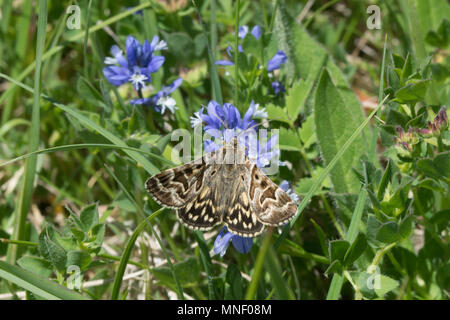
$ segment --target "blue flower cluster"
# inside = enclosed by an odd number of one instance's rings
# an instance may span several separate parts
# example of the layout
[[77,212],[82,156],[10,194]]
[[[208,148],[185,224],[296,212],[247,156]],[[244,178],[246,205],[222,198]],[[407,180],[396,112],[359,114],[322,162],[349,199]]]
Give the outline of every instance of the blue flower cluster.
[[108,66],[103,69],[103,73],[108,82],[116,86],[120,86],[126,83],[130,82],[141,98],[132,100],[129,102],[134,105],[141,104],[153,106],[156,111],[164,113],[167,108],[173,113],[176,108],[175,100],[168,95],[178,88],[182,82],[181,77],[168,86],[164,86],[158,93],[149,98],[142,98],[142,89],[145,88],[147,83],[151,83],[152,79],[151,74],[157,72],[161,67],[165,60],[164,56],[155,55],[155,51],[167,50],[167,44],[164,40],[160,40],[158,36],[154,36],[151,42],[147,40],[142,44],[132,36],[128,36],[126,40],[126,57],[117,45],[112,46],[110,51],[113,56],[105,58],[104,63]]
[[[279,139],[277,135],[272,136],[264,143],[257,140],[256,127],[258,123],[254,118],[267,118],[267,112],[252,101],[243,118],[238,110],[231,103],[226,103],[222,106],[215,101],[210,101],[204,114],[204,108],[194,114],[191,118],[191,125],[194,127],[204,124],[203,128],[206,133],[216,140],[206,139],[204,145],[205,152],[211,152],[220,148],[224,142],[229,142],[232,138],[237,137],[239,142],[247,147],[247,156],[255,162],[257,166],[263,170],[275,157],[277,160],[280,152],[279,149],[274,147]],[[214,250],[216,254],[224,255],[231,240],[236,249],[242,253],[248,253],[252,246],[252,238],[242,237],[228,232],[225,226],[219,234],[214,243]],[[281,186],[287,192],[289,187],[284,181]],[[254,131],[254,134],[248,134],[249,131]],[[240,134],[246,130],[246,135]],[[293,198],[296,202],[299,197]],[[248,138],[254,140],[249,142]]]

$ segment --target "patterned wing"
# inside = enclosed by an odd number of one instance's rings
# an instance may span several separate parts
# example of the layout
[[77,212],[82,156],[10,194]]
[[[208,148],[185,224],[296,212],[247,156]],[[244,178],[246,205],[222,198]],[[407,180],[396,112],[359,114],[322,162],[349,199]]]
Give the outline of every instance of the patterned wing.
[[202,183],[204,173],[206,169],[206,164],[202,161],[194,161],[175,168],[164,171],[157,174],[147,180],[146,185],[147,190],[159,204],[171,208],[180,208],[187,204],[196,193],[200,190]]
[[297,212],[297,206],[293,200],[279,187],[266,176],[254,164],[251,170],[251,178],[249,192],[250,198],[252,199],[252,203],[259,221],[266,225],[275,226],[283,225],[292,219]]
[[243,237],[254,237],[263,232],[264,225],[260,222],[252,205],[248,193],[248,188],[245,188],[245,184],[240,186],[242,187],[232,191],[233,193],[231,202],[229,208],[223,218],[228,230],[233,233]]
[[216,197],[218,193],[210,186],[215,186],[210,184],[205,183],[198,192],[196,197],[192,198],[185,206],[180,208],[177,211],[178,217],[188,228],[199,230],[207,230],[222,222],[222,215],[217,206],[216,205],[217,201]]

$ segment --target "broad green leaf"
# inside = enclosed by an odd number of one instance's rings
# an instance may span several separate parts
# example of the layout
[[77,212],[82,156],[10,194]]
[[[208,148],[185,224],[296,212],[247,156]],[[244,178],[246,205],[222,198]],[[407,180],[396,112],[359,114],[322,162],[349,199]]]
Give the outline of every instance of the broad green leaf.
[[40,257],[32,256],[24,256],[18,260],[17,264],[24,269],[39,275],[45,278],[49,278],[53,271],[53,267],[51,262]]
[[[314,116],[315,116],[316,132],[321,151],[326,162],[329,163],[348,139],[360,124],[353,116],[355,110],[351,110],[349,106],[345,104],[341,95],[331,80],[328,70],[324,69],[321,75],[316,93]],[[362,137],[358,137],[344,154],[331,171],[330,175],[336,192],[339,193],[355,193],[359,191],[360,182],[351,169],[357,166],[360,156],[365,148]]]

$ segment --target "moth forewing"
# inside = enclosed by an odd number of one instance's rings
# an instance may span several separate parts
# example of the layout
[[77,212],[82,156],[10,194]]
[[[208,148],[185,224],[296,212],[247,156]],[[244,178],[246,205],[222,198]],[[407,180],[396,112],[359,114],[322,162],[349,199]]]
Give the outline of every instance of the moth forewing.
[[178,217],[182,223],[190,228],[200,230],[207,230],[223,222],[232,233],[245,237],[254,237],[263,231],[264,225],[277,226],[287,222],[294,217],[297,207],[287,194],[267,177],[246,155],[246,148],[235,138],[223,147],[202,157],[202,162],[197,160],[175,168],[164,171],[150,178],[146,184],[147,190],[159,204],[176,209]]

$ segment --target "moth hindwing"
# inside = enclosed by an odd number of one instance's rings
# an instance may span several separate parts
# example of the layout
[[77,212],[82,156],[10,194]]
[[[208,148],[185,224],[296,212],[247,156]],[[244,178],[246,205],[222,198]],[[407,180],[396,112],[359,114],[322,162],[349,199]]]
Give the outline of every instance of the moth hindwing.
[[[297,207],[294,201],[280,188],[265,175],[245,154],[245,149],[234,139],[220,149],[206,155],[200,159],[160,173],[148,179],[146,183],[147,190],[160,205],[176,209],[178,217],[187,227],[199,230],[208,230],[219,224],[224,223],[230,232],[245,237],[254,237],[263,231],[264,225],[277,226],[284,224],[293,218],[297,211]],[[234,162],[229,160],[234,158]]]

